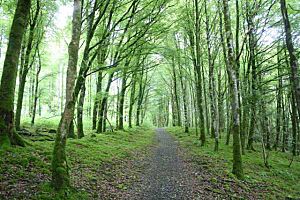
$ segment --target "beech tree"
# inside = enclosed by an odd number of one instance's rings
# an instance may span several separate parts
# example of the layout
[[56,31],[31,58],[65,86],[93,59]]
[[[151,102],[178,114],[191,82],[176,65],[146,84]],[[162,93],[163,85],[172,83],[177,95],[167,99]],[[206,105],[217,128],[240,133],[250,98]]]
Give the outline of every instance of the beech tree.
[[16,83],[18,63],[21,49],[22,41],[25,31],[27,24],[27,20],[29,16],[30,8],[31,4],[31,0],[18,0],[14,17],[11,27],[9,38],[9,41],[5,58],[2,75],[0,89],[0,137],[0,142],[1,146],[9,144],[25,146],[24,142],[16,132],[14,118],[14,95]]

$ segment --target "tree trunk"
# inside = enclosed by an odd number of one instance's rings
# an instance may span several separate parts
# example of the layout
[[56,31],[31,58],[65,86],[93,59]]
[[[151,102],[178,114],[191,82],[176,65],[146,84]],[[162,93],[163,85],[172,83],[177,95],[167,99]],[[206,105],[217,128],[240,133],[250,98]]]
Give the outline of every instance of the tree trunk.
[[298,118],[300,118],[300,90],[299,71],[299,66],[298,61],[293,43],[293,40],[291,27],[287,11],[286,2],[285,0],[280,0],[281,9],[284,25],[286,44],[289,53],[289,57],[291,72],[290,71],[291,74],[292,90],[295,96],[295,100],[297,107],[298,114]]
[[142,70],[142,71],[139,78],[139,89],[137,105],[136,114],[136,126],[140,126],[141,124],[141,115],[143,99],[144,93],[143,95],[144,91],[143,81],[144,71],[144,65],[143,63]]
[[77,135],[79,139],[83,137],[84,137],[83,122],[83,109],[85,97],[86,89],[85,85],[84,83],[81,89],[80,95],[77,107]]
[[37,103],[39,96],[38,92],[39,90],[39,75],[41,71],[41,58],[40,53],[38,48],[38,57],[39,61],[37,69],[35,78],[34,97],[33,110],[32,115],[31,126],[33,126],[35,122],[35,119],[37,107]]
[[110,88],[111,85],[113,80],[114,73],[110,73],[107,84],[104,96],[101,101],[101,104],[99,108],[99,117],[97,129],[97,133],[101,133],[104,132],[105,126],[104,126],[106,118],[105,117],[105,112],[107,105],[108,95]]
[[126,71],[123,75],[122,81],[120,94],[119,99],[119,111],[118,109],[119,115],[119,119],[118,130],[124,130],[124,105],[126,89],[127,88],[126,85],[127,80],[126,75]]
[[288,50],[289,54],[289,62],[291,70],[290,73],[290,80],[292,88],[292,98],[291,102],[292,106],[292,123],[293,129],[292,127],[293,133],[293,155],[296,155],[298,150],[297,145],[297,133],[299,125],[300,113],[300,92],[299,67],[298,60],[296,54],[296,53],[293,42],[292,32],[290,23],[289,19],[285,0],[280,0],[281,11],[284,24],[285,37],[286,41],[286,46]]
[[282,110],[283,112],[282,105],[283,104],[282,97],[283,86],[282,73],[282,67],[280,61],[279,46],[278,48],[277,62],[278,68],[278,81],[276,99],[277,99],[276,110],[276,136],[274,146],[273,146],[275,151],[276,151],[279,145],[281,132],[282,132],[282,127],[283,123],[281,122],[284,122],[282,118]]
[[133,107],[135,103],[135,98],[136,82],[136,75],[134,72],[134,75],[132,77],[133,81],[132,79],[132,83],[130,95],[129,111],[128,115],[129,113],[129,118],[128,122],[129,124],[129,128],[132,128],[132,121],[133,111]]
[[[249,33],[249,56],[250,54],[249,61],[250,66],[251,64],[252,70],[252,90],[251,107],[251,111],[250,124],[248,138],[247,149],[251,150],[255,150],[253,146],[255,132],[257,116],[256,112],[257,108],[257,97],[258,99],[257,90],[257,84],[258,86],[257,79],[256,61],[255,56],[255,49],[256,43],[254,34],[253,29],[254,31],[253,17],[255,17],[253,15],[249,10],[247,14],[247,18]],[[248,10],[250,6],[247,3],[247,5]]]
[[233,49],[233,37],[231,29],[231,24],[230,13],[229,9],[228,0],[223,0],[224,18],[225,29],[226,33],[226,37],[228,53],[228,69],[229,85],[231,92],[231,106],[233,118],[233,126],[232,130],[233,138],[233,172],[239,179],[243,179],[244,175],[243,172],[241,152],[240,135],[240,117],[239,106],[238,87],[238,83],[236,60]]
[[176,71],[175,66],[175,59],[173,56],[172,61],[172,67],[173,79],[174,97],[176,109],[175,108],[176,112],[176,120],[177,118],[176,124],[177,126],[181,126],[181,117],[180,106],[178,94],[177,79]]
[[219,146],[219,115],[217,103],[217,93],[216,88],[214,70],[215,72],[215,64],[214,66],[215,58],[212,54],[211,43],[210,30],[209,21],[209,17],[206,0],[204,3],[205,5],[205,10],[206,22],[205,20],[206,28],[206,38],[208,55],[209,73],[209,93],[211,109],[211,135],[215,140],[215,145],[214,150],[218,152]]
[[66,149],[65,151],[67,137],[73,120],[74,114],[76,97],[75,93],[76,71],[78,60],[79,45],[80,41],[81,27],[81,13],[82,7],[81,0],[74,0],[74,5],[72,27],[72,37],[71,41],[69,45],[69,58],[67,74],[66,95],[66,99],[65,108],[60,121],[57,132],[56,137],[53,153],[52,166],[52,183],[53,187],[57,190],[61,190],[66,188],[70,186],[69,174],[69,170],[66,157]]
[[99,106],[101,103],[100,103],[102,87],[102,79],[103,79],[102,75],[102,71],[100,71],[99,73],[98,71],[98,76],[96,90],[96,95],[94,103],[93,112],[92,123],[93,121],[92,129],[95,130],[96,130],[97,124],[97,118],[98,114]]
[[201,62],[201,58],[200,39],[200,32],[199,34],[200,26],[200,11],[198,3],[198,0],[195,0],[195,10],[196,14],[195,23],[195,28],[196,32],[195,33],[196,37],[195,38],[195,43],[192,38],[191,41],[193,45],[194,42],[196,49],[195,47],[195,52],[194,67],[197,74],[196,81],[197,100],[199,116],[199,127],[201,144],[203,147],[206,141],[205,130],[204,120],[203,105],[202,85],[201,68],[200,64]]
[[[175,42],[177,50],[177,52],[176,57],[179,69],[179,78],[182,94],[183,105],[184,117],[184,131],[185,133],[189,133],[189,123],[188,116],[187,99],[187,92],[186,79],[181,61],[181,54],[179,44],[177,44],[177,41],[175,36]],[[175,65],[173,65],[173,75],[176,76],[175,67]],[[175,80],[174,81],[175,83]],[[180,115],[180,112],[179,113]]]
[[25,32],[27,21],[29,15],[31,4],[31,0],[18,0],[18,1],[11,28],[8,43],[3,69],[0,88],[0,147],[2,146],[17,145],[24,146],[25,144],[21,137],[17,134],[15,129],[14,112],[14,98],[16,82],[18,63],[22,44],[22,40]]
[[24,92],[26,81],[27,75],[31,67],[30,60],[31,53],[32,51],[34,38],[36,30],[36,26],[38,19],[38,18],[40,11],[40,7],[39,0],[37,0],[37,4],[35,14],[29,28],[29,35],[26,48],[26,53],[25,53],[23,69],[21,69],[22,73],[20,73],[21,77],[20,76],[20,81],[19,85],[17,103],[15,124],[17,130],[20,130],[21,115],[22,109],[23,100]]

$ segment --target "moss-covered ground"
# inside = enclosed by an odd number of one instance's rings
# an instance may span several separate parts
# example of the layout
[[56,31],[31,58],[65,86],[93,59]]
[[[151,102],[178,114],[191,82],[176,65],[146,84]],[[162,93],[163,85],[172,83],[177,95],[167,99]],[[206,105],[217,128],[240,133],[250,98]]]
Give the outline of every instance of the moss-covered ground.
[[[299,157],[294,158],[292,165],[289,167],[292,157],[291,152],[269,151],[269,159],[270,169],[266,168],[264,165],[262,154],[261,144],[257,143],[255,145],[256,151],[246,151],[246,154],[242,156],[245,176],[244,183],[248,183],[257,188],[261,187],[260,193],[265,191],[265,198],[270,199],[300,199],[300,161]],[[218,152],[214,152],[214,140],[208,137],[206,144],[202,147],[194,129],[191,129],[189,135],[185,133],[183,129],[179,127],[171,127],[166,130],[175,137],[179,141],[181,145],[192,157],[196,157],[200,160],[206,160],[207,165],[205,168],[217,176],[224,175],[233,181],[240,182],[231,174],[232,166],[232,144],[228,145],[225,145],[225,135],[222,135],[222,139],[220,139],[220,146]],[[228,188],[228,192],[230,192],[230,188]]]
[[[134,181],[135,175],[125,171],[125,168],[130,168],[131,160],[138,156],[136,152],[147,152],[147,148],[152,144],[154,133],[153,129],[144,127],[140,127],[124,131],[109,132],[104,134],[95,134],[90,130],[85,131],[86,137],[79,139],[69,139],[67,142],[67,154],[72,184],[72,188],[62,194],[58,194],[51,188],[51,164],[52,152],[54,143],[51,139],[55,137],[55,133],[44,133],[40,136],[25,136],[26,140],[32,144],[25,147],[7,147],[4,149],[0,149],[0,199],[109,199],[121,192],[125,190],[130,182]],[[28,129],[31,131],[42,129],[47,129],[56,128],[58,121],[52,123],[46,122],[38,122],[34,128]]]

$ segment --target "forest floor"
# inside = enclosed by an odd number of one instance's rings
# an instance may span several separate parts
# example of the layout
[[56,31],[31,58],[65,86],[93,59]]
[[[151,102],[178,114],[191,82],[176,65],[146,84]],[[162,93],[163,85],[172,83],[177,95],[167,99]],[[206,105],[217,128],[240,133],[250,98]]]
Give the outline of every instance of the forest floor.
[[[24,136],[32,144],[24,148],[16,147],[0,150],[0,199],[104,199],[199,199],[285,199],[285,197],[299,197],[299,161],[295,161],[291,168],[287,168],[288,159],[276,156],[271,156],[270,163],[272,168],[267,170],[263,168],[258,151],[251,155],[257,159],[244,159],[244,165],[246,176],[245,181],[239,181],[230,173],[231,165],[231,148],[223,146],[221,141],[219,153],[213,152],[213,141],[208,139],[206,146],[200,147],[197,137],[193,135],[193,130],[189,136],[179,127],[154,130],[150,128],[141,127],[123,131],[119,131],[96,135],[91,131],[86,131],[87,136],[82,139],[69,139],[67,147],[68,164],[70,169],[72,188],[63,194],[57,194],[50,185],[51,175],[51,162],[54,133]],[[44,127],[36,127],[34,132],[42,131]],[[280,185],[283,181],[285,186]]]
[[184,128],[176,127],[172,127],[166,129],[179,143],[184,155],[185,161],[197,172],[196,176],[205,190],[209,190],[216,194],[220,194],[221,199],[291,199],[300,200],[300,157],[294,157],[292,165],[289,168],[292,158],[290,151],[285,153],[278,151],[268,151],[269,157],[268,159],[270,168],[265,168],[263,161],[261,144],[256,142],[255,147],[256,151],[249,151],[247,150],[245,155],[243,155],[243,166],[245,175],[245,179],[243,181],[237,180],[231,172],[232,168],[232,145],[225,145],[225,136],[222,137],[219,142],[219,152],[214,152],[214,138],[207,137],[206,145],[201,146],[200,142],[196,133],[195,129],[190,129],[190,134],[184,133]]
[[236,180],[233,176],[222,176],[220,172],[214,173],[208,168],[213,167],[213,161],[207,157],[199,157],[191,156],[186,150],[186,149],[179,146],[179,142],[172,136],[163,129],[156,129],[155,145],[150,156],[142,160],[143,165],[145,166],[139,181],[135,183],[129,191],[129,199],[143,200],[174,199],[182,200],[185,199],[265,199],[269,192],[271,194],[271,188],[264,184],[253,184]]
[[[68,199],[72,200],[83,199],[124,199],[127,195],[127,189],[139,178],[139,170],[137,164],[139,159],[142,159],[149,154],[149,148],[153,143],[154,133],[153,129],[142,127],[130,129],[130,131],[118,131],[95,135],[92,131],[85,131],[87,135],[81,139],[68,139],[67,150],[68,165],[70,169],[72,188],[64,193],[59,194],[52,189],[51,184],[51,162],[55,133],[46,133],[44,130],[55,127],[55,122],[53,126],[47,124],[33,129],[27,128],[33,132],[42,132],[38,134],[32,133],[32,136],[23,136],[32,144],[25,147],[13,147],[5,149],[0,149],[0,199],[6,200],[17,199]],[[131,170],[135,164],[134,170]]]

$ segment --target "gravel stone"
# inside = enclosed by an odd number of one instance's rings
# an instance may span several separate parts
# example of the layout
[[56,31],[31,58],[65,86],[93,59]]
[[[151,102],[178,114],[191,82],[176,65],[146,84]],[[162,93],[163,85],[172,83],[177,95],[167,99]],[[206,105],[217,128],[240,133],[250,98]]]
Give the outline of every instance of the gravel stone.
[[194,180],[188,172],[188,170],[185,165],[185,164],[178,154],[178,144],[165,130],[160,128],[156,130],[156,138],[157,146],[154,148],[153,153],[147,160],[147,166],[143,176],[141,182],[134,187],[132,193],[136,195],[130,199],[154,200],[175,199],[191,199],[193,195],[193,186]]

